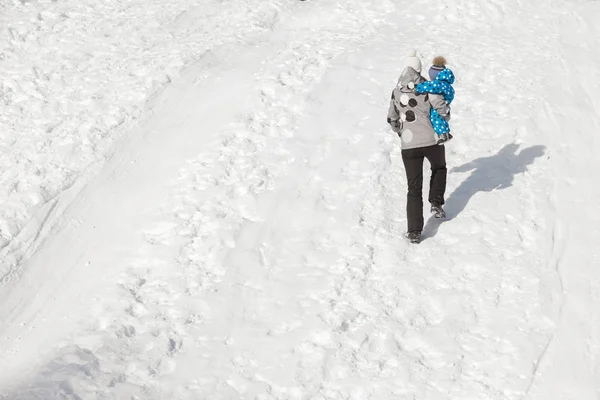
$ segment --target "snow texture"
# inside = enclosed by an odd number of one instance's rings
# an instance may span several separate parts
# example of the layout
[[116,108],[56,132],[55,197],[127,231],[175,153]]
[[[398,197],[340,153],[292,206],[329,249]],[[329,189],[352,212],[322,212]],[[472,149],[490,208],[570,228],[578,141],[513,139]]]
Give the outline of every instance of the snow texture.
[[[600,219],[593,208],[600,195],[597,179],[600,123],[599,3],[591,1],[488,1],[290,0],[53,1],[21,0],[0,5],[0,399],[240,399],[267,400],[408,399],[597,400],[600,393]],[[445,221],[429,218],[419,246],[404,241],[406,185],[398,138],[384,122],[390,96],[408,50],[415,48],[425,63],[443,53],[457,77],[452,124],[455,139],[446,147],[449,170]]]

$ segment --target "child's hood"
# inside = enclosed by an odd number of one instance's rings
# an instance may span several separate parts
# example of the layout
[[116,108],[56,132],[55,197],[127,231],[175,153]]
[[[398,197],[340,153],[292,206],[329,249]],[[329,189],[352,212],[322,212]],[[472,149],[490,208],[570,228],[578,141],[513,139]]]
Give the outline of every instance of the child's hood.
[[446,82],[452,85],[455,81],[455,77],[453,73],[450,69],[447,68],[443,70],[436,76],[435,81],[441,81]]

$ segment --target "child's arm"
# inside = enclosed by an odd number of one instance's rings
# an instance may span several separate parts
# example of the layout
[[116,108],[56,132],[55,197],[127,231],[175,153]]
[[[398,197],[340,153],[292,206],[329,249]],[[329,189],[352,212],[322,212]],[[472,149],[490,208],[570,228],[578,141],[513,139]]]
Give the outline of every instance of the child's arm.
[[435,84],[431,81],[427,81],[429,82],[424,82],[417,85],[416,86],[414,90],[417,94],[429,93],[436,94],[442,94],[444,89],[440,86],[442,85]]
[[455,93],[453,87],[449,84],[442,82],[429,81],[420,84],[415,87],[414,91],[419,94],[426,93],[443,95],[445,100],[449,105],[452,101]]

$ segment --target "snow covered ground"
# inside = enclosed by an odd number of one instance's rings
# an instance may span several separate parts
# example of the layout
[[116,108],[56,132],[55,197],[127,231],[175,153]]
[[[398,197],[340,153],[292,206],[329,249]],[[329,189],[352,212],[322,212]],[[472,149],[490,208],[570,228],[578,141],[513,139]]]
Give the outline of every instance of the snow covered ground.
[[[487,399],[600,399],[600,217],[593,207],[600,196],[598,147],[600,127],[599,3],[594,1],[442,0],[436,2],[371,0],[117,1],[32,1],[0,3],[0,398],[11,400],[52,399]],[[449,178],[446,222],[428,221],[420,246],[404,241],[406,186],[398,142],[384,122],[389,100],[407,49],[418,48],[425,61],[444,53],[458,77],[452,124],[456,139],[448,145]]]

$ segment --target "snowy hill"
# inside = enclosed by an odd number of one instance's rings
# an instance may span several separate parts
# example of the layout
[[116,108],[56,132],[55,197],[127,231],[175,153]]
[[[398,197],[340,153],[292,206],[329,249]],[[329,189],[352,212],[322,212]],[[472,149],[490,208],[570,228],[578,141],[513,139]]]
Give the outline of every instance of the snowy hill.
[[[600,393],[600,219],[594,207],[599,198],[600,60],[600,3],[592,1],[449,0],[412,2],[373,0],[115,1],[30,1],[0,3],[0,399],[250,399],[254,400],[415,399],[598,400]],[[405,230],[406,182],[398,141],[385,122],[388,101],[408,49],[416,48],[425,62],[443,53],[457,76],[452,125],[455,138],[446,148],[449,166],[446,222],[427,221],[422,244],[410,246],[402,236]]]

